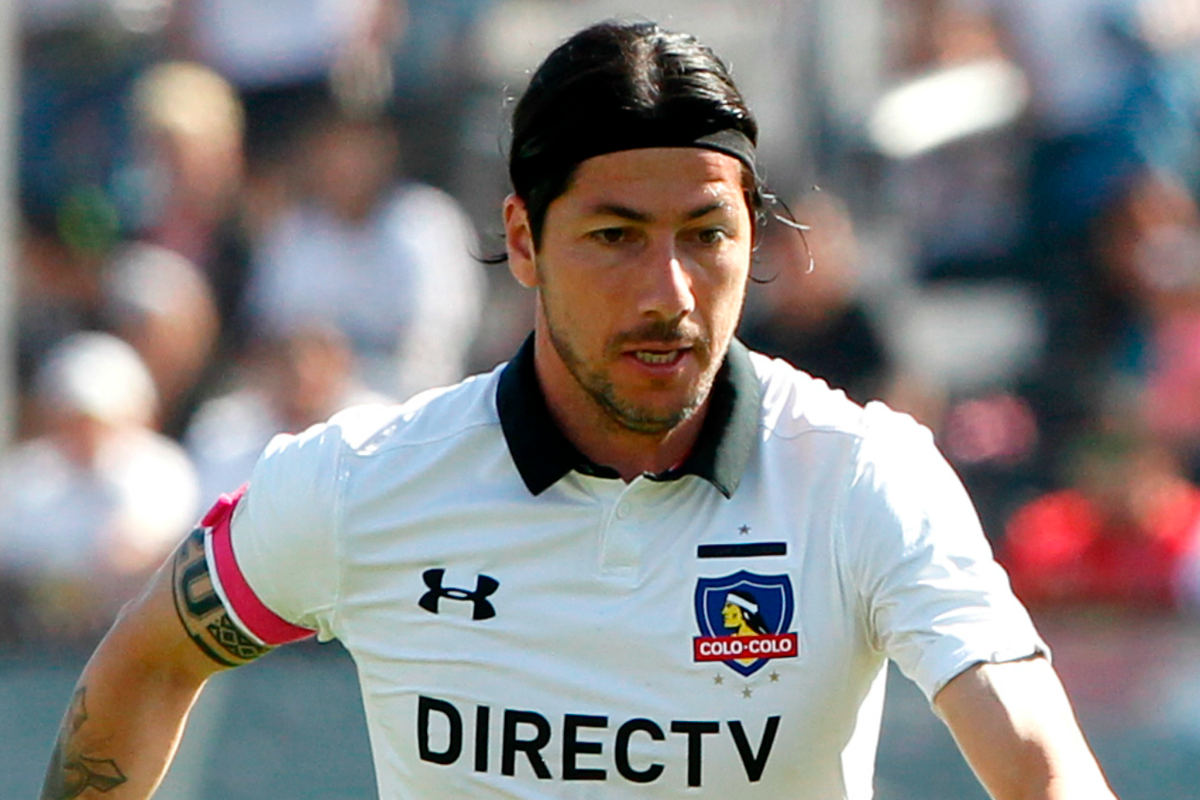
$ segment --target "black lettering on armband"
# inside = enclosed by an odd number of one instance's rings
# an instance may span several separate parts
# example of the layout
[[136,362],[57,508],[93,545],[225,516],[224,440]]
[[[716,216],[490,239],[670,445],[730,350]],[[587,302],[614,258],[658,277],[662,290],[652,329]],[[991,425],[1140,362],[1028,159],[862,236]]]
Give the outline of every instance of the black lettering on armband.
[[173,564],[173,589],[176,611],[186,631],[199,648],[210,658],[223,666],[234,667],[253,661],[272,649],[257,643],[244,634],[230,618],[214,588],[204,547],[205,530],[199,527],[189,535],[177,550]]

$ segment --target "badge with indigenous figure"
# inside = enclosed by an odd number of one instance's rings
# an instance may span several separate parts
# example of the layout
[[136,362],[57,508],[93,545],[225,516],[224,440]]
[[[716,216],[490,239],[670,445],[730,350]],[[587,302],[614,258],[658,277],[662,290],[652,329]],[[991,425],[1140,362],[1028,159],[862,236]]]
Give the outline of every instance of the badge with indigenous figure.
[[790,578],[786,575],[765,576],[743,571],[717,578],[699,578],[694,599],[700,635],[694,638],[694,662],[720,661],[744,676],[752,675],[773,658],[793,658],[799,655],[798,634],[789,631],[794,610],[794,599]]

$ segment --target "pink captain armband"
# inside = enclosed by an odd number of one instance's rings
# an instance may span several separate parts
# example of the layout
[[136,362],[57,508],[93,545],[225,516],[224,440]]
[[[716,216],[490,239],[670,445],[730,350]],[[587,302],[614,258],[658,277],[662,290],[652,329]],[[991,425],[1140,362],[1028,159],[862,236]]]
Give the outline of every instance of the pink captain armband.
[[211,546],[212,570],[225,601],[226,610],[243,629],[266,645],[277,646],[312,636],[316,631],[290,623],[271,610],[262,602],[246,580],[237,561],[231,541],[231,520],[235,509],[248,488],[243,486],[231,494],[223,494],[202,520],[202,526],[208,529]]

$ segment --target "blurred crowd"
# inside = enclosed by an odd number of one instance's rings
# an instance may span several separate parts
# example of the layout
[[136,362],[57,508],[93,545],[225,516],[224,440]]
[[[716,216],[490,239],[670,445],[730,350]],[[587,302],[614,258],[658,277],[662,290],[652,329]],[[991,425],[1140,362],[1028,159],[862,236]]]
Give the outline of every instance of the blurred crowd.
[[[530,328],[533,300],[485,258],[501,251],[497,210],[504,193],[504,104],[539,54],[575,27],[619,13],[604,2],[532,0],[23,0],[20,17],[18,439],[0,458],[0,644],[91,641],[217,495],[239,487],[273,434],[301,429],[352,403],[400,400],[505,360]],[[1200,608],[1200,5],[1188,0],[774,0],[732,20],[724,3],[656,0],[642,13],[699,34],[734,64],[770,64],[749,98],[764,122],[764,157],[776,212],[802,222],[807,231],[770,221],[763,227],[741,336],[753,347],[788,359],[864,403],[880,399],[928,424],[977,501],[986,530],[1022,597],[1035,606],[1086,605],[1165,613]],[[847,30],[874,32],[865,68],[846,70]]]
[[[13,642],[49,636],[69,641],[93,637],[215,498],[245,483],[260,451],[276,433],[298,431],[355,402],[390,402],[461,378],[468,371],[488,285],[473,221],[451,194],[409,174],[401,125],[414,106],[452,105],[456,77],[441,70],[455,56],[400,47],[430,24],[443,23],[442,42],[450,45],[477,3],[443,4],[441,19],[413,20],[402,2],[325,0],[122,2],[82,1],[24,4],[22,16],[18,367],[21,415],[18,441],[0,464],[0,494],[9,511],[0,524],[0,566],[6,598],[2,637]],[[437,70],[442,86],[410,73]]]

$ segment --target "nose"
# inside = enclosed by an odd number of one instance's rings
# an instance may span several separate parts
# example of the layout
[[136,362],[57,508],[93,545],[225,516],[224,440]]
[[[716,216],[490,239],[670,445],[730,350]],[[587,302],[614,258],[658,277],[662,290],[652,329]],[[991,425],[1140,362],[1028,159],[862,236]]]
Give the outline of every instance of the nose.
[[639,311],[643,317],[658,320],[671,320],[680,319],[695,311],[696,305],[692,275],[681,258],[673,241],[669,241],[651,249],[641,272],[643,283]]

